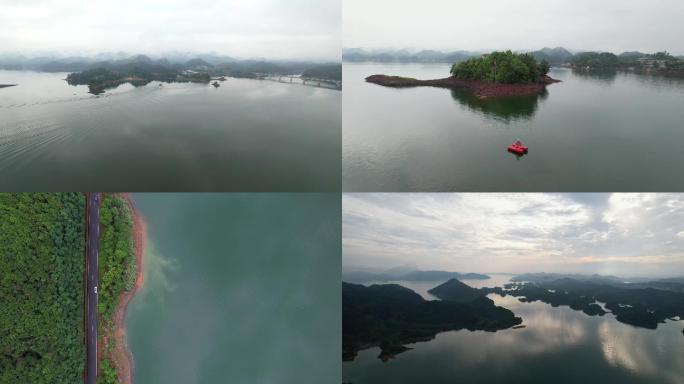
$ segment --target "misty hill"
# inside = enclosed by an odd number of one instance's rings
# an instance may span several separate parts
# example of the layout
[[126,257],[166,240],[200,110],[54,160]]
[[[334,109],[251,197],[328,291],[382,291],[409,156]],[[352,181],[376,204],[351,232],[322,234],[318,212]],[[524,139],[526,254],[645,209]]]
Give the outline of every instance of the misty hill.
[[452,63],[464,60],[479,55],[478,53],[463,51],[444,52],[433,50],[423,50],[418,52],[412,53],[407,50],[374,50],[370,51],[358,48],[343,49],[342,60],[349,62],[402,62],[445,63]]
[[[618,321],[635,326],[654,329],[667,319],[677,317],[684,318],[684,290],[672,290],[673,285],[682,284],[677,281],[626,283],[603,277],[580,280],[573,278],[559,275],[555,280],[548,275],[543,279],[507,287],[506,293],[517,297],[521,297],[521,301],[534,301],[539,300],[555,306],[562,305],[567,305],[576,310],[581,310],[590,315],[602,315],[606,313],[594,302],[599,301],[605,303],[605,307],[613,313]],[[665,289],[656,288],[659,284],[666,284]],[[516,279],[520,281],[526,279]]]
[[185,62],[185,67],[192,68],[210,68],[214,66],[201,58],[194,58]]
[[585,281],[616,286],[627,289],[652,287],[651,288],[684,292],[684,278],[664,278],[660,279],[646,278],[622,278],[614,276],[594,274],[590,275],[574,274],[546,273],[530,273],[514,276],[510,281],[519,282],[529,282],[540,283],[556,281],[565,278],[580,281]]
[[573,54],[568,50],[562,47],[550,48],[546,47],[542,49],[535,51],[529,52],[537,61],[545,60],[551,64],[556,65],[569,62],[568,61],[572,58]]
[[303,72],[302,76],[306,78],[325,79],[341,81],[342,79],[342,64],[328,64],[314,67],[307,69]]
[[429,293],[443,300],[462,302],[470,302],[486,294],[463,283],[456,279],[452,278],[444,283],[427,291]]
[[[599,52],[591,51],[574,53],[563,47],[552,48],[546,47],[539,50],[527,52],[538,61],[544,60],[554,66],[562,65],[583,68],[599,68],[646,70],[653,72],[684,72],[684,59],[679,56],[675,57],[666,52],[647,53],[636,51],[628,51],[617,54],[609,52]],[[359,48],[343,49],[343,61],[350,62],[411,62],[458,63],[468,59],[484,56],[482,52],[461,51],[447,52],[428,50],[412,53],[407,50],[366,50]]]
[[[130,72],[135,68],[149,72],[168,72],[198,69],[212,71],[220,71],[229,76],[255,78],[257,74],[298,75],[310,69],[319,68],[326,64],[314,62],[302,61],[254,60],[238,60],[228,56],[208,54],[199,54],[192,56],[188,54],[174,54],[167,57],[153,58],[146,55],[128,55],[120,52],[113,54],[100,54],[89,57],[59,57],[51,56],[31,57],[19,55],[0,54],[0,69],[17,70],[30,70],[52,72],[80,72],[92,69],[105,69],[121,72]],[[326,79],[333,79],[338,75],[333,72],[324,72],[329,75]],[[148,67],[157,67],[152,70]]]
[[624,280],[615,276],[594,274],[591,275],[575,274],[547,273],[542,272],[540,273],[530,273],[518,275],[511,278],[511,281],[516,282],[524,282],[524,281],[540,283],[554,281],[565,278],[581,281],[589,281],[601,283],[622,283]]
[[356,271],[345,271],[343,274],[345,280],[354,282],[391,281],[445,281],[453,278],[461,280],[485,280],[491,278],[488,275],[475,273],[464,273],[435,270],[428,270],[424,271],[386,271],[378,272]]
[[521,319],[514,316],[513,312],[502,307],[495,306],[493,301],[483,296],[467,303],[452,301],[427,301],[411,290],[395,284],[372,285],[368,287],[362,285],[343,282],[342,292],[343,320],[343,361],[353,360],[358,351],[376,346],[381,347],[381,353],[378,357],[385,360],[409,349],[403,345],[414,342],[431,340],[439,332],[462,329],[494,331],[511,327],[521,323]]

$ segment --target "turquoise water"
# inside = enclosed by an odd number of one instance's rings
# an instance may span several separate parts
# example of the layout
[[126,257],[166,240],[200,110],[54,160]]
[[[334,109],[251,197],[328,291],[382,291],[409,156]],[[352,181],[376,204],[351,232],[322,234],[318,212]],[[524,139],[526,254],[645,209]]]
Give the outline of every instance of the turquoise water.
[[341,372],[341,295],[340,273],[341,211],[339,194],[133,194],[135,203],[147,222],[149,234],[144,261],[144,286],[131,302],[126,317],[127,339],[134,358],[134,382],[141,384],[246,383],[338,383]]

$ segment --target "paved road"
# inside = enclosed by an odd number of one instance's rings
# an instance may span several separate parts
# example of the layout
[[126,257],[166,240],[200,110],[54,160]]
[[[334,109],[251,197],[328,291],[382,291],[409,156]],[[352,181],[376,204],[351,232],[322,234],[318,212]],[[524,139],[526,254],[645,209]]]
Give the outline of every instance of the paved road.
[[87,280],[86,287],[86,363],[86,384],[95,384],[97,375],[97,333],[98,329],[97,318],[97,305],[98,301],[97,288],[99,283],[98,264],[99,230],[99,215],[100,193],[89,193],[87,196],[87,224],[86,265]]

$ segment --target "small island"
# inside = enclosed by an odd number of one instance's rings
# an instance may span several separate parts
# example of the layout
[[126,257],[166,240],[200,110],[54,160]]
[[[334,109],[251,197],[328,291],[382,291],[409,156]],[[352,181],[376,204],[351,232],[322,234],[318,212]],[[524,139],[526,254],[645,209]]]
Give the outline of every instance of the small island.
[[383,75],[373,75],[366,78],[367,82],[390,87],[401,88],[405,87],[428,86],[456,89],[464,89],[470,91],[475,97],[483,99],[488,98],[537,95],[543,93],[547,85],[558,82],[547,75],[550,68],[549,62],[542,60],[538,62],[531,54],[517,54],[510,51],[494,52],[476,58],[472,58],[453,65],[450,77],[440,79],[424,80],[404,77]]
[[0,88],[3,88],[15,86],[18,84],[0,84]]
[[192,71],[192,70],[177,71],[167,68],[145,68],[135,67],[130,69],[118,69],[96,68],[69,74],[66,79],[69,85],[88,85],[90,93],[97,95],[103,93],[106,89],[113,88],[125,83],[129,83],[134,86],[143,86],[153,81],[168,82],[197,82],[208,83],[211,79],[208,73]]

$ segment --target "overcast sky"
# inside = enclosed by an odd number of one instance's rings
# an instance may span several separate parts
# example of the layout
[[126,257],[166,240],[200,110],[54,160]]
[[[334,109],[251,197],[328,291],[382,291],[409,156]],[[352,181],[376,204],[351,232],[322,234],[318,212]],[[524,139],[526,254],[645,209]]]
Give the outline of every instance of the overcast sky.
[[71,54],[82,54],[119,51],[148,54],[156,54],[170,51],[213,52],[244,58],[307,59],[340,60],[341,38],[341,0],[224,0],[208,1],[186,0],[100,0],[94,1],[72,0],[0,0],[0,52],[18,52],[55,51]]
[[437,0],[406,1],[386,0],[343,0],[344,26],[343,47],[348,48],[397,48],[459,50],[485,50],[498,49],[533,50],[547,46],[551,47],[560,46],[576,50],[598,50],[620,52],[629,50],[652,51],[666,50],[679,54],[684,54],[684,42],[681,23],[684,18],[684,0],[491,0],[487,1]]
[[684,275],[684,194],[647,194],[641,195],[611,194],[345,194],[343,198],[343,267],[348,270],[406,267],[424,270],[435,269],[463,272],[567,272],[612,274],[625,277]]

